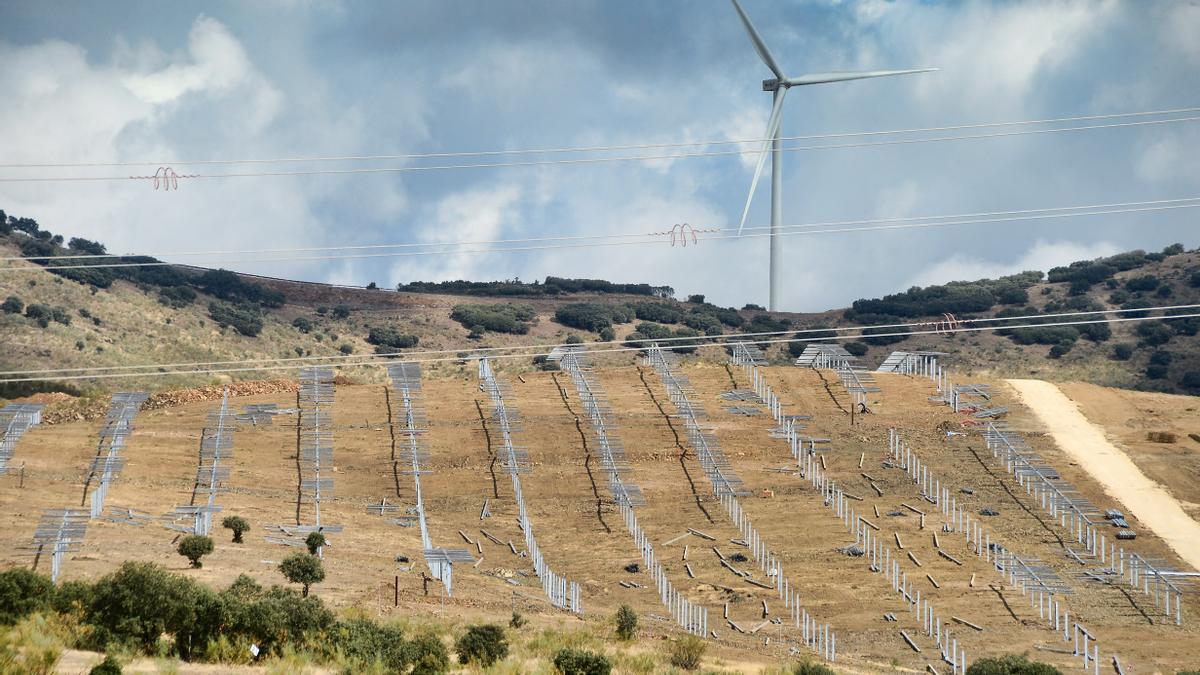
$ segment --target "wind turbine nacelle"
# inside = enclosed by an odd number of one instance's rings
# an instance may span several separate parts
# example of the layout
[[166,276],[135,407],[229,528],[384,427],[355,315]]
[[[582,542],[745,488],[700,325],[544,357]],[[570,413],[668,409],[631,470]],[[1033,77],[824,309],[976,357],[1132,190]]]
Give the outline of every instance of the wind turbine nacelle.
[[777,90],[780,86],[780,80],[776,78],[768,79],[762,81],[762,85],[763,91],[768,91],[772,92]]

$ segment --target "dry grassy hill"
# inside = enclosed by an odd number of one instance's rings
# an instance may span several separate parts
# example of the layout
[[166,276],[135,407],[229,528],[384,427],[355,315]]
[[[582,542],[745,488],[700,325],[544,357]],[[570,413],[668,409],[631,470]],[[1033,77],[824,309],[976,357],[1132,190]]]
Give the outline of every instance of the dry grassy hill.
[[[513,633],[518,648],[499,672],[544,672],[555,645],[574,644],[609,653],[621,673],[666,671],[659,637],[677,635],[652,589],[622,587],[622,581],[649,585],[648,575],[624,570],[639,557],[608,495],[574,388],[563,373],[500,371],[513,386],[509,403],[521,411],[532,467],[522,483],[542,552],[554,569],[583,585],[584,614],[578,619],[549,606],[526,559],[482,537],[480,529],[522,550],[510,480],[495,458],[498,440],[472,367],[445,364],[427,369],[424,387],[431,455],[422,485],[435,544],[466,547],[460,532],[481,543],[482,563],[456,569],[454,598],[422,592],[419,534],[366,510],[382,499],[406,507],[413,503],[411,478],[392,472],[386,385],[339,384],[333,405],[334,497],[325,504],[324,521],[346,526],[327,551],[328,578],[315,592],[339,611],[405,619],[411,627],[434,626],[448,637],[482,619],[505,623],[514,607],[531,617],[533,625]],[[908,577],[936,605],[972,661],[988,655],[1026,651],[1067,671],[1080,662],[1039,616],[1039,609],[968,549],[962,535],[940,532],[941,519],[931,516],[925,528],[902,504],[924,504],[915,485],[885,459],[888,428],[896,427],[971,513],[991,507],[1001,516],[985,519],[993,537],[1023,555],[1039,558],[1067,583],[1064,603],[1099,638],[1102,655],[1119,654],[1123,666],[1136,672],[1171,672],[1195,665],[1200,603],[1186,595],[1181,628],[1161,615],[1151,595],[1086,579],[1085,569],[1064,553],[1069,536],[985,449],[978,435],[948,436],[945,429],[971,431],[968,418],[928,399],[935,392],[927,380],[882,374],[868,414],[849,421],[849,397],[830,373],[777,365],[763,370],[790,413],[812,416],[805,433],[831,440],[821,459],[836,482],[863,500],[853,507],[880,528],[879,537],[903,539]],[[838,633],[838,672],[868,673],[945,667],[911,611],[865,560],[838,551],[854,541],[811,484],[795,473],[786,442],[770,437],[771,417],[727,412],[718,394],[749,383],[741,370],[724,366],[719,350],[711,348],[682,367],[711,416],[713,432],[751,493],[742,503],[784,565],[810,613]],[[756,672],[805,653],[792,627],[771,624],[753,635],[741,634],[719,619],[727,603],[730,619],[747,630],[762,621],[764,601],[771,617],[786,616],[776,595],[724,569],[711,546],[729,555],[746,550],[729,541],[739,536],[713,495],[655,371],[602,356],[595,377],[607,391],[633,468],[628,479],[643,487],[648,503],[638,514],[674,582],[689,598],[708,607],[716,634],[705,667],[726,672]],[[154,523],[141,526],[93,521],[82,549],[64,562],[65,578],[94,579],[127,559],[152,561],[221,588],[244,572],[267,584],[283,581],[273,567],[288,549],[265,540],[267,526],[309,518],[309,504],[297,501],[295,418],[281,415],[271,427],[238,426],[229,491],[218,502],[253,523],[245,545],[231,545],[219,529],[217,550],[195,571],[173,551],[174,533]],[[211,401],[144,410],[124,454],[129,463],[109,495],[109,504],[158,515],[187,500],[193,486],[200,432]],[[0,532],[9,542],[28,542],[41,509],[81,503],[81,474],[95,452],[97,421],[77,421],[34,428],[18,445],[13,463],[26,463],[23,489],[14,475],[0,479]],[[988,380],[1036,449],[1098,507],[1124,508],[1060,452],[999,381]],[[626,647],[610,640],[610,617],[623,602],[642,615],[643,639]],[[1131,515],[1139,537],[1129,548],[1186,570],[1170,549]],[[267,403],[295,407],[294,392],[235,397],[234,404]],[[0,567],[29,564],[30,559],[11,547],[0,553]],[[1176,447],[1193,471],[1200,445],[1185,439]],[[691,527],[716,538],[677,539]],[[977,624],[982,633],[949,621],[950,615]],[[906,647],[899,631],[914,637],[923,652]],[[484,500],[490,500],[491,518],[479,518]],[[938,555],[936,531],[942,549],[962,565]]]
[[[813,314],[769,313],[753,309],[734,310],[642,294],[576,291],[545,295],[543,286],[515,283],[410,284],[404,288],[449,289],[458,293],[367,290],[224,273],[211,280],[198,268],[154,267],[97,280],[94,271],[62,277],[23,262],[27,271],[0,273],[0,299],[15,299],[0,315],[0,369],[73,368],[373,354],[375,350],[400,351],[415,341],[417,350],[470,350],[480,347],[558,343],[575,334],[587,341],[680,334],[750,332],[859,326],[869,332],[877,324],[939,321],[949,311],[960,319],[1200,303],[1200,253],[1173,246],[1160,253],[1132,252],[1051,271],[1050,276],[1026,273],[1005,279],[950,284],[855,303],[853,308]],[[1124,324],[1061,329],[1004,336],[994,332],[853,339],[850,346],[872,367],[894,349],[947,352],[946,362],[963,371],[1182,393],[1200,393],[1199,320],[1192,318],[1160,325]],[[233,380],[268,378],[285,371],[253,368],[256,364],[225,365],[210,373],[107,379],[60,380],[8,386],[0,398],[47,388],[87,392],[134,388],[161,389]],[[53,244],[60,240],[27,219],[8,218],[10,232],[0,237],[0,255],[75,254],[99,245],[88,241],[71,250]],[[473,305],[500,307],[498,322],[521,323],[523,332],[453,320],[456,308]],[[590,315],[568,327],[556,315],[561,309],[584,306],[607,316],[595,323]],[[783,364],[804,346],[802,342],[768,348],[770,360]],[[358,369],[350,375],[361,380],[382,381],[374,369]],[[29,318],[31,304],[40,307],[45,319]],[[20,222],[35,235],[10,227]]]

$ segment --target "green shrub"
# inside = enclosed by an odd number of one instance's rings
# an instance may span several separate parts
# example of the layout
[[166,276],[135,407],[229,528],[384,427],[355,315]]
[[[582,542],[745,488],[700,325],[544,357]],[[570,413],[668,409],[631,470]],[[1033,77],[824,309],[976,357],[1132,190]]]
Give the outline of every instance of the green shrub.
[[563,675],[609,675],[612,667],[610,661],[603,655],[589,651],[566,648],[558,651],[555,655],[553,661],[556,669]]
[[1078,327],[1081,336],[1093,342],[1097,343],[1106,341],[1111,338],[1112,332],[1107,322],[1103,323],[1093,323],[1082,325]]
[[515,629],[520,629],[528,623],[527,619],[519,612],[514,610],[510,618],[509,627]]
[[1130,278],[1125,281],[1125,286],[1129,291],[1136,292],[1152,291],[1158,288],[1160,282],[1158,278],[1152,275],[1144,275]]
[[1191,272],[1189,279],[1189,285],[1194,288],[1200,288],[1200,268]]
[[235,305],[228,303],[214,301],[209,303],[209,315],[211,319],[223,327],[228,326],[234,328],[238,333],[250,337],[256,337],[261,331],[263,327],[260,311],[251,305]]
[[354,353],[354,348],[351,344],[347,343],[342,343],[338,348],[339,352],[345,355],[350,355]]
[[311,585],[322,582],[326,576],[320,559],[311,554],[297,552],[290,555],[281,562],[278,568],[288,581],[302,585],[302,597],[308,598]]
[[1159,346],[1167,343],[1173,335],[1173,331],[1162,322],[1155,321],[1153,322],[1144,322],[1138,325],[1135,332],[1141,337],[1144,344],[1151,346]]
[[1124,361],[1129,360],[1132,356],[1134,352],[1134,345],[1126,343],[1120,343],[1113,346],[1112,358],[1115,360]]
[[536,316],[536,310],[531,305],[523,304],[503,303],[501,304],[461,304],[453,307],[450,318],[468,329],[481,325],[486,331],[514,334],[527,334],[530,328],[530,323]]
[[1013,342],[1024,345],[1037,344],[1061,344],[1065,342],[1073,342],[1080,336],[1080,331],[1072,326],[1047,326],[1045,327],[1034,327],[1013,329],[1010,336]]
[[460,662],[465,665],[475,663],[485,668],[506,657],[508,653],[508,642],[501,627],[493,624],[484,624],[469,627],[466,633],[457,640],[456,649]]
[[417,336],[403,334],[393,327],[371,327],[366,339],[368,343],[387,350],[393,350],[410,348],[416,346],[419,340]]
[[227,270],[219,269],[206,271],[194,280],[195,285],[205,292],[219,299],[239,303],[246,303],[275,308],[282,307],[286,298],[282,293],[270,290],[257,283],[243,280],[238,274]]
[[615,617],[617,635],[619,639],[627,641],[632,639],[636,634],[638,623],[638,617],[631,607],[623,604],[618,610]]
[[616,335],[615,330],[611,327],[604,327],[598,333],[598,340],[602,342],[610,342],[615,341]]
[[189,535],[182,538],[179,542],[177,548],[177,552],[189,560],[193,568],[202,568],[201,558],[213,551],[214,546],[211,538],[200,535]]
[[332,317],[337,320],[344,320],[350,317],[352,311],[350,307],[343,304],[339,304],[332,309]]
[[293,320],[292,325],[294,327],[302,333],[308,334],[313,328],[313,324],[311,320],[306,317],[298,317]]
[[119,662],[109,653],[100,663],[93,667],[88,671],[88,675],[122,675],[122,669]]
[[855,341],[851,341],[844,344],[843,346],[847,352],[854,356],[861,356],[866,355],[869,349],[868,345],[862,342]]
[[684,316],[683,312],[672,305],[658,302],[637,302],[633,306],[635,316],[638,320],[672,324],[681,322]]
[[240,516],[233,515],[223,518],[222,525],[224,528],[232,530],[232,543],[243,543],[243,534],[250,530],[250,524],[246,519]]
[[554,320],[562,325],[587,331],[598,332],[606,328],[611,328],[614,323],[626,323],[632,320],[634,316],[629,307],[622,305],[588,302],[564,304],[555,311]]
[[21,314],[24,308],[24,303],[22,299],[16,296],[8,296],[6,300],[0,305],[0,310],[9,314]]
[[403,672],[411,662],[407,642],[401,629],[393,625],[383,625],[367,619],[351,619],[337,622],[333,627],[329,636],[331,647],[353,663],[356,671],[363,671],[365,667],[376,663],[384,667],[387,672]]
[[22,567],[10,569],[0,573],[0,625],[12,625],[27,615],[50,608],[55,593],[54,585],[49,578]]
[[686,635],[672,641],[669,648],[669,661],[673,666],[686,670],[696,670],[701,664],[707,646],[703,639],[692,635]]
[[1175,355],[1170,352],[1160,350],[1152,353],[1148,361],[1150,364],[1168,366],[1173,360]]
[[1183,374],[1180,381],[1180,386],[1189,392],[1200,392],[1200,371],[1188,371]]
[[413,665],[410,675],[438,675],[449,672],[450,668],[449,655],[444,644],[436,635],[430,634],[419,636],[409,643],[408,649],[411,661]]
[[984,658],[977,660],[967,668],[966,675],[1061,675],[1060,671],[1052,666],[1044,663],[1031,661],[1023,655],[1010,655],[1005,656]]
[[320,551],[327,543],[327,541],[323,533],[314,531],[309,533],[304,541],[309,554],[313,555],[317,555]]
[[173,308],[178,309],[191,305],[197,297],[196,291],[186,286],[170,286],[172,287],[160,288],[158,292],[158,301],[162,304]]
[[216,594],[186,577],[169,573],[159,566],[148,563],[126,562],[116,571],[99,579],[93,586],[82,620],[92,628],[88,641],[91,648],[106,650],[110,645],[136,648],[150,654],[164,634],[173,637],[176,651],[187,659],[195,649],[203,649],[207,642],[218,634],[223,620],[222,606]]
[[1165,379],[1168,375],[1169,369],[1167,365],[1152,364],[1147,366],[1145,373],[1147,379],[1156,380]]
[[1048,353],[1048,357],[1052,359],[1058,359],[1070,352],[1074,343],[1069,341],[1066,341],[1059,343],[1052,346]]

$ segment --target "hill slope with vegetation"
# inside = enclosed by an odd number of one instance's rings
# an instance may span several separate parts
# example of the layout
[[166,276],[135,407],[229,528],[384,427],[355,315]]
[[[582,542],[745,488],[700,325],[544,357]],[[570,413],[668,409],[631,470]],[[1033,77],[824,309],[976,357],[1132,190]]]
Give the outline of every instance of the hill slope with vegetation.
[[[580,341],[625,341],[674,338],[681,351],[694,352],[701,336],[796,331],[797,342],[772,345],[767,354],[778,363],[795,356],[824,329],[862,326],[862,336],[842,343],[872,367],[894,349],[940,351],[951,368],[1180,393],[1200,393],[1199,320],[1036,327],[945,335],[896,336],[896,324],[927,324],[914,330],[932,331],[935,322],[962,321],[1121,308],[1129,310],[1200,302],[1200,255],[1177,244],[1159,252],[1134,251],[1039,272],[1029,271],[997,279],[947,283],[854,302],[850,308],[816,314],[770,313],[757,306],[718,307],[697,294],[678,301],[671,287],[550,276],[543,281],[404,281],[389,289],[340,287],[168,264],[147,257],[103,258],[105,264],[133,262],[142,266],[73,269],[107,253],[103,243],[53,234],[32,219],[0,213],[0,251],[24,269],[0,273],[0,369],[21,371],[156,364],[158,376],[96,380],[60,378],[0,386],[0,397],[9,398],[38,391],[62,391],[72,394],[137,387],[159,389],[238,379],[257,379],[281,373],[256,364],[239,364],[233,372],[202,374],[175,373],[180,363],[396,353],[414,349],[453,350]],[[538,358],[520,367],[553,367]]]

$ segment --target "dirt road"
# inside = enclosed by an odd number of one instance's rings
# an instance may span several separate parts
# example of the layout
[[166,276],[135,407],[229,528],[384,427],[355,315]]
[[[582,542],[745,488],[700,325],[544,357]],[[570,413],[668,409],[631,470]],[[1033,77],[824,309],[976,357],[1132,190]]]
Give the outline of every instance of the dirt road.
[[1200,569],[1200,524],[1187,515],[1180,505],[1162,486],[1148,478],[1127,455],[1108,440],[1102,429],[1088,421],[1076,404],[1055,385],[1046,381],[1010,379],[1006,380],[1045,426],[1060,448],[1079,463],[1113,497],[1121,501],[1129,511],[1167,543],[1179,556],[1195,569]]

